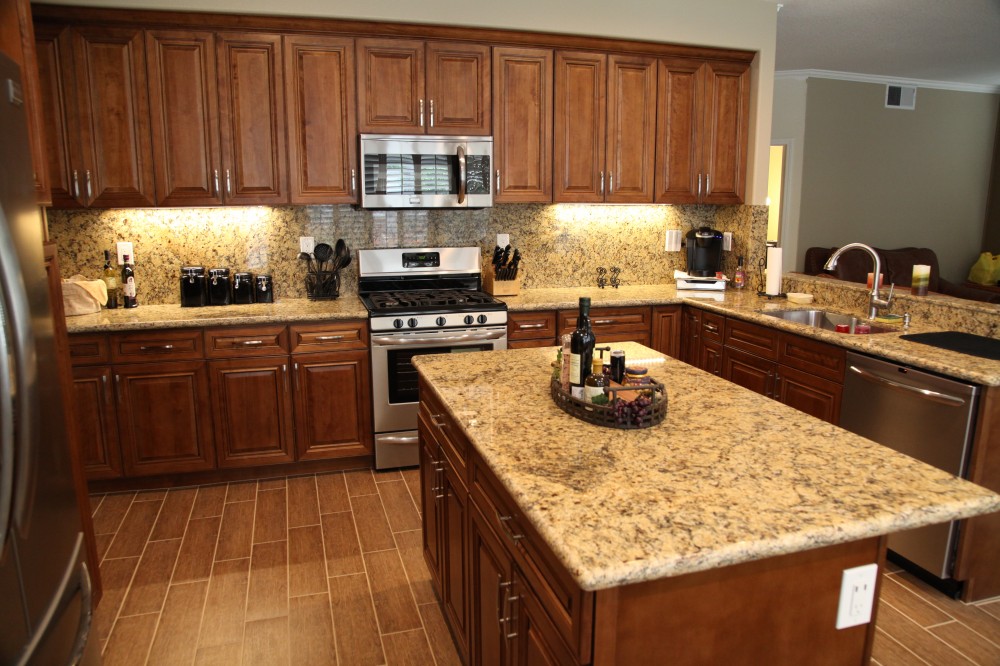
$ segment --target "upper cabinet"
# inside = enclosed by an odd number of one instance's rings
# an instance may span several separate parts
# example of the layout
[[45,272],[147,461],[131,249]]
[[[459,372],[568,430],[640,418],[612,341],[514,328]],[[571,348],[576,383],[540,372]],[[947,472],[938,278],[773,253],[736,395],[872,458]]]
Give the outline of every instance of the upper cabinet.
[[490,135],[490,47],[474,44],[438,42],[386,38],[382,39],[361,39],[357,40],[358,124],[360,132],[383,133],[420,133],[454,135]]
[[494,179],[496,203],[552,202],[552,141],[553,51],[545,49],[494,47],[493,52]]
[[750,87],[749,64],[744,62],[707,61],[679,58],[661,59],[659,66],[655,198],[656,203],[691,203],[736,204],[743,203],[746,179]]
[[559,202],[582,202],[651,203],[653,199],[653,177],[656,116],[656,59],[647,57],[560,51],[555,55],[555,74],[554,201]]

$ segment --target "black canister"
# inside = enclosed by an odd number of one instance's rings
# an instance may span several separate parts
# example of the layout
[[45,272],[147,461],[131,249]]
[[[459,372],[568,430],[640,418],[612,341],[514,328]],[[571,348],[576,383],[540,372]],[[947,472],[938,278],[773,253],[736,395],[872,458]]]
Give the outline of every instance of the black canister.
[[256,275],[255,282],[254,296],[257,303],[273,303],[274,300],[272,276],[268,275]]
[[250,304],[254,302],[254,288],[253,275],[248,272],[238,272],[233,274],[233,302],[236,304]]
[[232,288],[230,276],[230,270],[227,268],[214,268],[209,270],[208,285],[208,299],[209,305],[228,305],[232,303]]
[[205,267],[201,266],[189,266],[181,268],[180,287],[181,307],[198,307],[206,305],[207,296],[206,293],[206,284]]

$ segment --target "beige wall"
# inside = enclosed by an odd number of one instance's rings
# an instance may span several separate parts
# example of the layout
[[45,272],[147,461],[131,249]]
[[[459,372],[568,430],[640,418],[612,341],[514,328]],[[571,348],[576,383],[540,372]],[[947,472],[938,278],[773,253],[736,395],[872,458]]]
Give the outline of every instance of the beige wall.
[[[785,164],[785,175],[779,244],[784,250],[783,255],[787,263],[798,257],[802,170],[805,136],[806,104],[806,80],[802,78],[779,78],[775,80],[771,143],[786,145]],[[787,266],[786,270],[801,269],[801,263]]]
[[944,279],[961,282],[978,253],[982,236],[1000,95],[950,91],[922,88],[917,91],[915,112],[884,108],[885,85],[812,78],[808,79],[797,254],[799,268],[806,249],[811,246],[834,246],[857,241],[885,248],[923,246],[935,249]]
[[425,0],[421,2],[401,2],[397,0],[289,0],[279,3],[268,0],[60,0],[60,4],[75,5],[331,17],[492,27],[592,35],[746,49],[760,52],[753,65],[753,90],[751,104],[751,128],[747,203],[763,204],[766,194],[776,28],[776,0],[622,0],[612,2],[593,0],[560,1],[546,0],[503,0],[495,2],[456,2],[445,0]]

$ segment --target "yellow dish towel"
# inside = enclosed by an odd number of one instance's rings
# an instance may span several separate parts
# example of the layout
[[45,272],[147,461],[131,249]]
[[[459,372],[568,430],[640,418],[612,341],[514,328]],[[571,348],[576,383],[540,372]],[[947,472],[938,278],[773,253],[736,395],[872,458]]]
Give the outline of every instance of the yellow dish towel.
[[75,275],[70,278],[62,280],[62,290],[65,315],[71,316],[96,313],[100,311],[102,305],[106,304],[108,297],[106,284],[101,280],[89,280],[81,275]]

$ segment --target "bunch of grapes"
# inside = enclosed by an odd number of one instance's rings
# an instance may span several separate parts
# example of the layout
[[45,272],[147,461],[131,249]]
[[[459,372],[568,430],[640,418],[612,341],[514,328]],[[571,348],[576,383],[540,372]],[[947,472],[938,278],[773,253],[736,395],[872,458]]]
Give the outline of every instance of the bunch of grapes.
[[651,413],[652,405],[652,397],[645,392],[629,403],[621,398],[616,399],[612,406],[612,410],[615,417],[616,425],[628,427],[640,427],[645,417]]

